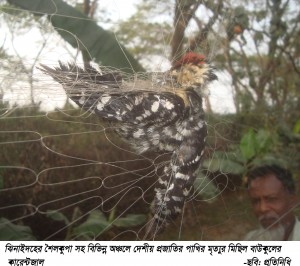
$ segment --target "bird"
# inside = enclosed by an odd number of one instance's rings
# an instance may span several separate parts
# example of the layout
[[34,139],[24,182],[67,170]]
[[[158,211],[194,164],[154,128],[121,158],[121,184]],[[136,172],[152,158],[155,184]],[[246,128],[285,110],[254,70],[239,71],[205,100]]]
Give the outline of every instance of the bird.
[[207,89],[208,84],[217,79],[214,69],[204,55],[191,52],[187,52],[167,71],[163,72],[137,73],[130,75],[126,74],[120,70],[113,70],[102,67],[98,69],[90,64],[86,64],[84,68],[80,67],[74,63],[65,64],[59,61],[59,66],[52,67],[42,64],[39,69],[62,85],[68,97],[76,103],[79,107],[113,123],[117,124],[116,131],[119,136],[130,144],[135,152],[142,154],[149,151],[161,153],[167,152],[171,153],[170,162],[163,167],[163,175],[158,177],[155,188],[155,195],[150,208],[152,216],[147,231],[151,237],[161,232],[183,212],[184,204],[192,192],[195,179],[200,168],[201,160],[204,154],[207,131],[207,126],[202,101],[203,94]]

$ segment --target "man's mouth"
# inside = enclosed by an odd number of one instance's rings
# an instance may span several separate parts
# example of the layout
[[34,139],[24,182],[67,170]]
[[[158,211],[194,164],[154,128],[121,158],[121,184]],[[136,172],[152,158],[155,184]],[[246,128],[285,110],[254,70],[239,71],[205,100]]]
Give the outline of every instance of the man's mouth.
[[259,220],[261,224],[264,228],[270,228],[277,225],[277,223],[279,219],[278,217],[270,216],[271,217],[266,216],[262,216],[258,218],[260,219]]

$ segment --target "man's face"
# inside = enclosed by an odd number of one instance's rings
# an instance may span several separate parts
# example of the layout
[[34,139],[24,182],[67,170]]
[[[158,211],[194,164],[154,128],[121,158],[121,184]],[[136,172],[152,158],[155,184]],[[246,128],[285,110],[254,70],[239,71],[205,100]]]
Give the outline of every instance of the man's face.
[[265,176],[259,177],[251,181],[249,185],[249,194],[254,210],[256,216],[264,228],[272,228],[276,227],[280,224],[284,226],[287,225],[293,221],[294,217],[293,213],[289,210],[294,206],[296,200],[294,195],[288,192],[288,190],[284,188],[282,184],[273,174],[270,174]]

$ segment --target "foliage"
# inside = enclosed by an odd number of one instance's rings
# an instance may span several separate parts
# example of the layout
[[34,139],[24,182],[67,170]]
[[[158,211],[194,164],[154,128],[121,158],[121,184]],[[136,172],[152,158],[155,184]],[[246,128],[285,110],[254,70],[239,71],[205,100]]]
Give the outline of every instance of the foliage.
[[194,183],[194,188],[195,192],[194,192],[196,195],[199,194],[203,200],[211,200],[216,198],[216,197],[220,192],[216,185],[208,178],[209,177],[201,172],[200,172],[197,177]]
[[250,129],[242,138],[240,142],[240,148],[243,160],[247,162],[247,161],[251,161],[252,159],[268,152],[272,146],[273,145],[273,141],[271,137],[272,137],[270,132],[259,128],[258,132],[254,132],[254,130]]
[[[17,205],[21,202],[23,207],[13,212],[1,210],[1,216],[14,220],[22,221],[28,227],[32,228],[32,235],[38,239],[43,239],[39,230],[47,231],[39,227],[39,219],[43,220],[49,230],[47,236],[64,228],[64,239],[92,239],[96,236],[101,238],[108,234],[112,235],[115,230],[123,231],[125,229],[137,227],[145,223],[149,209],[149,201],[153,199],[153,194],[149,187],[155,180],[147,178],[141,180],[141,184],[135,184],[144,191],[143,199],[128,211],[128,205],[137,200],[134,190],[122,201],[118,198],[124,196],[120,191],[137,177],[133,173],[139,174],[138,169],[142,169],[141,176],[148,176],[151,171],[147,161],[141,161],[139,157],[119,150],[111,146],[107,138],[120,148],[123,144],[124,151],[129,149],[113,135],[101,134],[101,125],[96,117],[81,117],[80,110],[71,110],[69,105],[64,114],[59,112],[44,114],[39,112],[37,108],[16,108],[9,116],[1,118],[1,125],[5,128],[0,136],[1,149],[0,160],[0,178],[3,182],[2,186],[4,190],[0,192],[0,201],[12,205]],[[82,165],[83,160],[90,162],[106,162],[125,161],[126,165],[120,164],[128,170],[115,178],[110,179],[109,189],[96,190],[94,195],[103,197],[102,205],[107,209],[112,203],[114,207],[110,213],[104,213],[99,205],[99,201],[94,199],[93,203],[80,205],[81,201],[86,201],[89,196],[88,191],[99,187],[98,176],[109,177],[115,174],[114,167],[105,167],[105,163]],[[195,183],[195,193],[203,199],[213,199],[219,192],[213,183],[205,176],[200,173]],[[29,218],[23,217],[25,212],[31,212],[27,205],[41,206],[58,198],[62,200],[52,202],[52,208],[47,211],[41,209],[39,213],[32,213]],[[67,209],[68,197],[76,195],[76,204]],[[113,196],[117,199],[111,203],[105,201]],[[67,155],[71,154],[73,158],[56,155],[56,153]],[[52,222],[59,222],[58,226],[52,226]],[[23,186],[27,189],[11,189]],[[95,181],[86,177],[96,177]],[[94,133],[86,134],[87,129]],[[35,182],[38,174],[39,182]],[[88,217],[84,216],[89,213]]]
[[[210,172],[219,172],[227,174],[233,174],[242,176],[246,174],[251,168],[263,165],[264,164],[277,164],[289,169],[298,176],[297,167],[299,166],[300,154],[300,143],[299,145],[300,136],[295,135],[290,131],[283,133],[282,131],[274,132],[266,129],[259,128],[257,131],[250,129],[243,135],[238,145],[230,145],[228,151],[216,151],[211,158],[204,161],[203,166]],[[289,134],[290,138],[287,142],[287,134]],[[293,160],[290,159],[292,155]]]
[[[113,217],[114,213],[114,209],[108,219],[100,210],[95,210],[90,212],[88,218],[83,222],[76,226],[74,226],[74,221],[69,221],[67,217],[62,213],[58,211],[48,211],[46,215],[50,218],[57,221],[63,221],[68,229],[67,235],[65,240],[71,240],[75,239],[80,240],[93,240],[100,236],[106,232],[114,227],[121,228],[131,228],[136,226],[143,225],[146,221],[146,216],[142,214],[129,214],[124,217],[119,217],[117,218]],[[73,219],[76,219],[76,212],[78,212],[77,208],[74,209]]]
[[295,124],[294,128],[293,129],[293,133],[296,134],[300,134],[300,120],[299,118]]
[[247,26],[240,35],[236,35],[234,39],[230,42],[225,43],[223,57],[224,65],[228,70],[232,78],[232,84],[234,89],[236,108],[238,112],[248,112],[269,113],[276,112],[276,115],[282,119],[294,123],[295,117],[299,116],[299,112],[295,112],[295,106],[299,106],[299,92],[296,88],[300,73],[297,64],[299,57],[297,50],[300,26],[299,21],[300,11],[292,12],[293,1],[280,0],[272,1],[258,0],[253,3],[253,9],[246,4],[244,14],[248,17],[249,21]]
[[[99,202],[95,201],[88,204],[79,205],[81,200],[85,201],[89,191],[93,191],[104,199],[109,198],[116,193],[114,189],[98,190],[100,180],[99,176],[114,176],[116,168],[97,162],[116,161],[116,159],[121,161],[130,160],[125,167],[135,171],[148,165],[143,161],[135,160],[134,154],[115,152],[107,138],[120,148],[125,144],[108,132],[101,134],[103,128],[97,117],[82,117],[79,111],[66,106],[64,114],[57,112],[46,114],[39,112],[37,107],[29,107],[16,108],[0,118],[2,128],[0,138],[1,147],[0,158],[0,198],[1,206],[0,217],[8,218],[11,222],[3,221],[3,229],[8,234],[0,234],[7,238],[15,238],[19,234],[20,240],[27,239],[31,236],[40,240],[61,229],[61,223],[70,231],[65,235],[68,239],[81,237],[85,239],[92,236],[84,231],[91,221],[94,234],[102,236],[103,225],[116,223],[105,230],[117,228],[127,228],[140,225],[145,221],[145,215],[125,213],[127,203],[109,202],[122,210],[123,215],[114,211],[108,219],[102,214],[102,218],[93,225],[93,220],[99,211],[91,212],[90,218],[78,220],[79,216],[90,212],[90,208],[99,208]],[[81,196],[77,195],[75,208],[70,206],[65,212],[43,211],[35,213],[29,206],[38,206],[57,198],[67,197],[74,194],[81,190]],[[130,180],[136,177],[129,174],[132,170],[128,170],[128,174],[124,173],[111,181],[112,186],[121,187],[126,182],[126,178]],[[56,210],[61,210],[69,200],[65,199],[50,206]],[[54,190],[46,184],[64,183],[68,186],[54,186]],[[24,227],[14,227],[13,221],[22,222]],[[63,154],[72,154],[72,158],[61,156],[56,156],[56,152]],[[147,208],[141,203],[139,208],[147,212]],[[37,181],[37,174],[43,184],[42,188]],[[7,106],[0,105],[1,111],[6,110]],[[57,226],[52,228],[53,221],[59,222]],[[10,208],[2,208],[9,206],[16,206],[12,212]],[[47,227],[38,224],[41,219]],[[87,165],[81,163],[85,161],[90,161]],[[99,150],[106,151],[99,154]],[[97,178],[86,179],[93,176]],[[31,213],[28,217],[24,214]],[[87,134],[88,129],[91,133]]]
[[[62,213],[58,211],[47,211],[46,214],[47,217],[56,221],[62,221],[68,229],[65,240],[93,240],[100,236],[112,228],[112,227],[123,228],[127,229],[144,224],[146,221],[146,216],[142,214],[128,214],[127,216],[118,218],[113,221],[109,221],[102,212],[98,210],[93,210],[89,215],[87,219],[83,222],[76,226],[73,225],[73,221],[70,222],[66,216]],[[20,240],[24,241],[37,240],[29,226],[19,225],[14,224],[6,218],[0,218],[0,241],[15,241]],[[75,207],[74,212],[78,211]]]
[[[122,59],[126,53],[126,61],[131,58],[119,41],[123,42],[136,57],[142,61],[146,58],[151,62],[154,55],[164,56],[168,55],[173,60],[179,57],[185,50],[194,50],[208,55],[215,54],[215,63],[219,68],[228,72],[232,79],[232,84],[235,106],[238,113],[261,112],[271,114],[275,110],[278,117],[288,122],[291,127],[299,116],[299,97],[298,82],[300,70],[297,63],[299,59],[298,39],[300,27],[299,22],[300,11],[292,8],[295,2],[286,0],[275,1],[257,0],[252,3],[237,1],[175,1],[175,5],[170,5],[169,1],[158,1],[154,0],[138,3],[136,12],[126,21],[121,22],[112,30],[116,32],[118,41],[113,34],[98,27],[94,21],[85,17],[81,12],[59,0],[55,1],[59,12],[53,15],[51,2],[38,0],[32,1],[9,0],[10,3],[16,4],[23,8],[38,12],[46,13],[58,32],[75,47],[79,47],[75,35],[85,47],[80,46],[103,64],[115,67],[129,67],[128,63],[114,63]],[[98,37],[98,33],[107,40],[108,46]],[[70,17],[82,18],[76,21]],[[115,52],[116,48],[121,54]],[[109,51],[104,47],[109,47]]]
[[36,240],[36,239],[33,235],[31,230],[30,227],[26,226],[13,224],[12,222],[7,219],[3,218],[0,217],[0,241],[16,241],[20,240],[25,241],[29,241]]
[[[144,1],[139,3],[136,13],[113,29],[116,34],[101,28],[91,19],[61,0],[50,1],[42,0],[27,1],[19,0],[6,0],[34,13],[29,19],[38,19],[41,14],[46,14],[49,20],[62,37],[74,47],[86,53],[102,64],[120,68],[139,71],[144,70],[131,54],[141,61],[148,57],[152,64],[152,58],[157,55],[169,57],[174,60],[188,50],[206,53],[209,59],[214,58],[214,64],[220,69],[230,73],[236,111],[231,120],[222,115],[210,125],[215,131],[219,122],[235,127],[228,133],[221,131],[223,145],[212,146],[214,150],[203,163],[203,168],[212,173],[234,174],[242,177],[250,168],[266,163],[277,163],[289,168],[299,177],[300,155],[300,122],[299,59],[300,13],[296,1],[280,0],[231,1],[214,0],[210,1],[174,1],[174,6],[168,1]],[[110,229],[112,225],[118,227],[134,226],[143,220],[142,217],[129,215],[118,219],[113,219],[114,213],[109,217],[97,210],[90,213],[86,221],[78,224],[61,212],[48,212],[49,218],[63,222],[69,228],[67,239],[76,238],[90,239]],[[51,134],[67,134],[71,132],[85,132],[89,123],[61,123],[57,125],[60,118],[54,117],[51,125],[43,116],[34,130],[44,136]],[[86,151],[86,147],[90,140],[85,138],[79,142],[73,135],[69,143],[59,142],[48,138],[52,145],[61,148],[59,152],[69,154],[65,149],[76,145],[76,150],[71,153],[79,156],[85,151],[87,157],[95,160],[94,156],[99,156],[95,150]],[[196,193],[201,192],[207,198],[213,197],[219,192],[201,172],[195,183]],[[18,150],[10,149],[6,159],[14,158],[16,165],[23,160],[39,161],[41,149],[35,146],[37,152],[28,159],[24,150],[18,154]],[[15,65],[22,66],[20,61],[7,55],[4,49],[0,49],[1,57],[5,59],[0,64],[7,72],[14,73]],[[15,127],[19,126],[20,130],[28,129],[32,121],[29,115],[20,110],[14,115],[28,118],[15,122]],[[63,165],[68,165],[64,160],[51,158],[38,166],[29,166],[37,172],[44,168],[51,167],[58,161]],[[96,139],[91,146],[111,152],[103,140]],[[5,186],[4,169],[0,171],[0,188]],[[9,13],[13,16],[21,17],[20,10],[14,9]],[[23,140],[37,142],[31,135],[27,134]],[[72,178],[69,172],[62,170],[62,177]],[[11,134],[10,138],[15,141],[21,134]],[[15,79],[10,76],[9,83],[22,78],[16,75]],[[58,12],[53,12],[53,2],[58,6]],[[25,228],[19,226],[18,230],[26,232]],[[119,42],[127,46],[128,52]],[[10,10],[3,6],[2,10]],[[10,88],[10,84],[4,86]]]
[[143,2],[139,2],[136,7],[137,11],[125,21],[120,21],[113,29],[121,43],[125,44],[128,49],[140,62],[147,63],[148,58],[148,64],[151,70],[151,62],[153,65],[153,57],[158,56],[163,57],[170,53],[169,48],[165,45],[171,42],[173,32],[173,28],[167,16],[166,18],[166,13],[170,12],[170,1],[145,1]]

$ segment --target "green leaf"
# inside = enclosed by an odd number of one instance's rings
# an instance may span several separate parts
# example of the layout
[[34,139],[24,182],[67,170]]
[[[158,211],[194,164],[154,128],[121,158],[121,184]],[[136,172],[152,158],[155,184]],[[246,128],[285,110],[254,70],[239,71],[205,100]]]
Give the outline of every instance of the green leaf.
[[240,149],[243,157],[248,161],[253,158],[256,154],[256,137],[254,132],[251,128],[242,138],[240,142]]
[[102,212],[98,210],[93,210],[90,214],[87,220],[83,223],[73,229],[73,235],[85,237],[87,239],[93,239],[106,231],[111,228],[111,223],[108,222],[106,217],[105,216]]
[[262,156],[260,156],[254,159],[252,163],[252,167],[256,167],[264,165],[271,165],[273,164],[278,165],[284,168],[288,168],[288,161],[287,161],[282,158],[280,158],[277,156],[276,155],[267,153]]
[[4,218],[0,218],[0,240],[3,241],[32,241],[37,240],[33,235],[31,228],[27,226],[20,225],[16,225],[10,222],[8,219]]
[[245,6],[238,6],[234,9],[235,21],[240,25],[241,25],[243,29],[245,29],[249,28],[249,17],[248,19],[249,14],[247,10],[243,7]]
[[85,54],[89,54],[91,59],[102,65],[117,68],[129,73],[145,71],[141,65],[140,65],[126,49],[126,48],[119,43],[116,37],[113,33],[103,29],[92,20],[76,9],[61,0],[32,0],[28,1],[20,0],[8,0],[8,2],[31,12],[36,15],[47,14],[49,20],[55,29],[62,37],[64,39],[75,48],[79,48]]
[[68,219],[63,213],[53,210],[49,210],[46,212],[46,216],[56,221],[62,221],[67,225],[69,224],[69,220]]
[[260,32],[255,32],[254,35],[254,39],[256,42],[260,42],[264,40],[264,35]]
[[244,173],[244,165],[237,161],[239,160],[233,160],[224,158],[214,158],[206,160],[203,163],[203,167],[207,168],[209,172],[219,172],[223,173],[240,174]]
[[244,157],[242,156],[241,151],[237,145],[232,145],[234,146],[229,147],[231,151],[229,152],[224,152],[222,158],[225,158],[227,160],[233,161],[241,165],[245,164],[246,162]]
[[128,214],[127,216],[119,218],[115,221],[113,223],[114,226],[122,228],[127,228],[136,226],[144,224],[147,220],[147,216],[143,214]]
[[245,169],[243,165],[237,162],[231,160],[227,160],[225,159],[223,160],[222,160],[220,165],[220,169],[222,173],[226,173],[237,174],[237,175],[242,174],[244,173]]
[[260,129],[257,133],[255,137],[256,141],[255,141],[257,152],[258,153],[263,153],[268,151],[271,147],[273,143],[272,144],[272,140],[271,133],[270,132],[266,130]]
[[300,119],[298,119],[293,129],[293,133],[298,134],[300,133]]
[[256,20],[258,22],[263,21],[261,20],[265,19],[267,14],[266,15],[266,10],[261,10],[257,12],[255,12]]
[[210,172],[218,172],[220,169],[220,159],[216,158],[211,158],[213,159],[208,159],[203,161],[202,164],[202,168],[206,169]]
[[204,169],[205,168],[210,172],[220,172],[225,173],[240,174],[244,172],[244,165],[246,162],[240,151],[237,146],[232,146],[231,149],[233,151],[226,152],[222,152],[218,151],[214,152],[213,157],[208,159],[204,160],[202,164]]
[[215,186],[214,182],[202,173],[200,172],[197,177],[194,183],[195,194],[199,194],[206,200],[215,198],[219,192],[219,189]]

